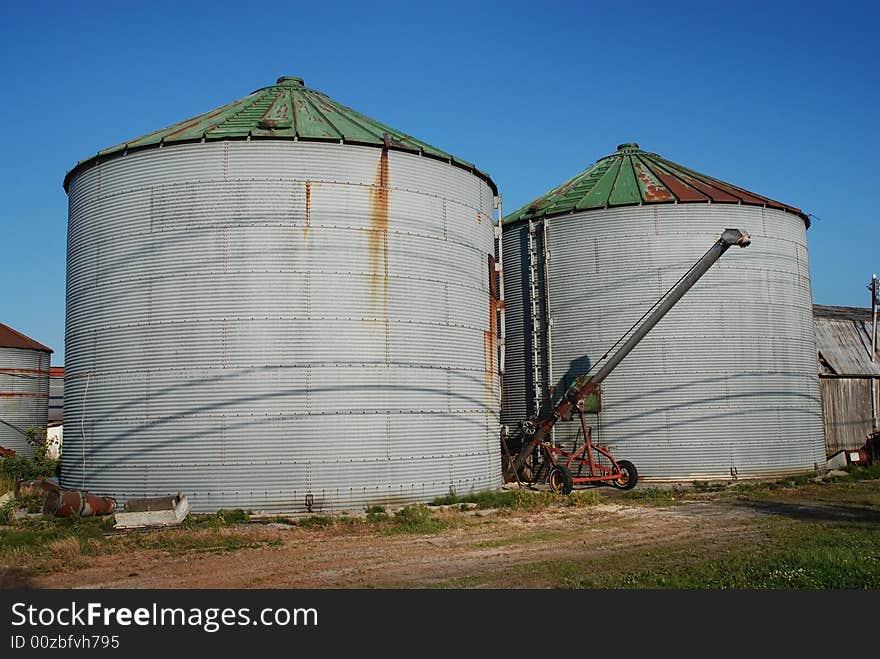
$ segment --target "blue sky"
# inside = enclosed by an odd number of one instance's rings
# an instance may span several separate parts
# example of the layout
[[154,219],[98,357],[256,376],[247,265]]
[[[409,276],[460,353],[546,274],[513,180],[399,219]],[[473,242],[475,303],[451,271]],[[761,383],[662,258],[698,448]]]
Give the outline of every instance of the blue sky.
[[880,103],[880,60],[875,29],[880,9],[868,2],[499,2],[387,3],[69,2],[5,3],[0,13],[0,121],[5,133],[1,164],[0,320],[54,348],[53,364],[63,364],[67,200],[61,182],[68,168],[99,150],[229,102],[286,75],[302,76],[307,85],[394,127],[475,163],[496,180],[510,212],[629,141],[697,170],[799,207],[816,217],[808,234],[815,302],[867,306],[866,284],[879,265],[874,246],[878,152],[877,122]]

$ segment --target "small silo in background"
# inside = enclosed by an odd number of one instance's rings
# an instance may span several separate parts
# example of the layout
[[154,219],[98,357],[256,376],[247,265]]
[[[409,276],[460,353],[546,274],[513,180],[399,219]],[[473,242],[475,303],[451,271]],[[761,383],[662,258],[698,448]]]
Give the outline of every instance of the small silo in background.
[[27,432],[33,428],[42,433],[46,430],[49,392],[49,376],[51,349],[5,325],[0,322],[0,446],[13,450],[18,454],[33,457],[34,450],[28,439]]
[[63,423],[64,413],[64,367],[51,367],[50,372],[49,402],[48,413],[48,420],[50,424],[59,423]]
[[485,490],[500,485],[499,410],[494,313],[489,282],[494,250],[494,182],[472,165],[384,125],[305,87],[300,78],[284,77],[242,99],[189,120],[103,151],[77,165],[64,180],[69,196],[65,408],[83,427],[65,438],[62,484],[121,499],[186,491],[198,512],[232,506],[267,511],[327,510],[426,500],[449,493]]
[[[806,236],[809,219],[802,211],[690,170],[626,143],[585,171],[504,219],[504,252],[507,342],[502,421],[515,430],[517,422],[560,397],[573,378],[586,371],[708,249],[726,227],[745,230],[753,237],[752,247],[717,263],[603,383],[603,410],[590,418],[594,438],[612,447],[616,457],[633,461],[644,478],[663,480],[769,477],[812,469],[825,461]],[[554,441],[566,448],[574,444],[579,424],[558,423]]]

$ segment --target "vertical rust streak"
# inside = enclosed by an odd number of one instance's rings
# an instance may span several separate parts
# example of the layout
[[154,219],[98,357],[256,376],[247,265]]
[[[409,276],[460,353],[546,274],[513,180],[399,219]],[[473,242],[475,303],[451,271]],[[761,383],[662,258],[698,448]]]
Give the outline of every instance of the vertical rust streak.
[[306,180],[305,185],[305,226],[303,230],[303,234],[304,240],[308,238],[310,227],[311,229],[311,182]]
[[389,258],[388,239],[389,204],[390,198],[390,180],[388,150],[383,147],[370,195],[371,209],[370,227],[368,241],[369,257],[371,268],[371,295],[374,305],[378,307],[379,320],[384,324],[384,348],[386,365],[390,363],[390,324],[388,314]]

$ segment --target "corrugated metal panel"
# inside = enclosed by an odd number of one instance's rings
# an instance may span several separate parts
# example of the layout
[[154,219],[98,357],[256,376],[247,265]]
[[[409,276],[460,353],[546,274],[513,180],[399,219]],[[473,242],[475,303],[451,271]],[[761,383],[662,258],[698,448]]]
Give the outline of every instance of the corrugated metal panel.
[[48,422],[58,422],[63,421],[64,391],[64,369],[60,367],[50,368]]
[[880,359],[875,363],[871,362],[871,346],[870,323],[858,321],[821,317],[815,317],[815,326],[817,345],[820,357],[824,362],[824,366],[831,369],[831,373],[838,375],[880,376]]
[[126,154],[137,149],[206,140],[259,139],[292,139],[367,145],[424,154],[472,171],[487,182],[493,191],[497,190],[488,175],[475,169],[472,164],[383,124],[333,100],[322,93],[305,87],[302,78],[286,76],[277,79],[276,84],[256,90],[246,97],[152,133],[100,151],[94,156],[78,163],[65,177],[64,185],[66,190],[73,173],[102,160]]
[[[824,445],[812,315],[805,226],[786,213],[761,207],[713,205],[661,205],[590,211],[548,220],[553,334],[553,375],[559,391],[597,359],[700,257],[726,227],[742,228],[753,236],[752,247],[725,255],[626,359],[603,385],[603,412],[590,418],[597,440],[612,446],[616,457],[633,461],[646,479],[729,478],[733,468],[739,477],[769,476],[803,470],[824,462]],[[507,316],[515,316],[524,299],[513,287],[506,291]],[[557,442],[573,442],[577,424],[557,424]],[[506,381],[522,376],[512,371],[517,357],[509,351]],[[506,254],[505,269],[514,260]]]
[[31,427],[45,430],[47,421],[50,352],[42,350],[0,347],[0,446],[11,449],[22,455],[33,456],[33,450],[25,434]]
[[620,206],[671,203],[714,203],[752,205],[783,210],[797,214],[809,226],[809,217],[798,209],[699,173],[667,160],[656,154],[640,150],[638,144],[619,144],[617,152],[599,160],[583,172],[506,217],[505,223],[548,217],[585,210]]
[[[501,420],[515,432],[517,423],[531,414],[529,406],[534,399],[530,374],[533,367],[530,325],[530,316],[528,308],[528,228],[526,224],[520,224],[503,233],[502,239],[504,254],[505,318],[506,347],[505,354],[505,371]],[[513,300],[514,304],[508,304],[506,300]]]
[[183,145],[139,152],[84,170],[70,181],[65,406],[72,417],[85,416],[85,433],[70,431],[65,438],[63,484],[125,499],[185,490],[199,511],[231,506],[270,511],[304,511],[306,492],[315,496],[314,510],[356,508],[370,503],[423,501],[442,494],[494,488],[500,484],[498,381],[490,316],[488,256],[493,253],[492,196],[483,180],[447,164],[415,155],[350,145],[253,141]]
[[831,378],[820,378],[827,454],[831,456],[841,450],[861,448],[865,444],[867,437],[873,430],[873,423],[871,401],[871,379]]

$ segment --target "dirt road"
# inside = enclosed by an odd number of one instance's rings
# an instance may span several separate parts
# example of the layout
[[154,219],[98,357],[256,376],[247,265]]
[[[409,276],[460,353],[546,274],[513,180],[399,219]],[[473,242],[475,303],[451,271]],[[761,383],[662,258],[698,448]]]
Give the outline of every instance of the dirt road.
[[719,502],[694,502],[671,507],[648,507],[608,503],[585,508],[550,508],[535,512],[523,511],[472,513],[461,526],[430,535],[385,535],[368,525],[355,528],[346,526],[317,529],[263,527],[252,524],[229,528],[228,533],[247,533],[259,547],[228,552],[195,551],[169,552],[150,550],[90,557],[90,567],[35,577],[31,585],[44,588],[314,588],[431,587],[467,581],[469,587],[512,587],[533,585],[519,577],[515,583],[505,579],[505,573],[515,566],[557,559],[612,559],[623,552],[687,547],[699,541],[722,547],[746,543],[762,536],[762,513],[747,507]]

